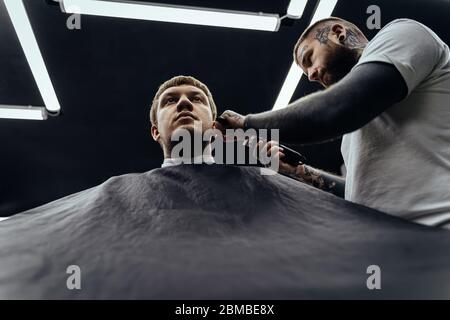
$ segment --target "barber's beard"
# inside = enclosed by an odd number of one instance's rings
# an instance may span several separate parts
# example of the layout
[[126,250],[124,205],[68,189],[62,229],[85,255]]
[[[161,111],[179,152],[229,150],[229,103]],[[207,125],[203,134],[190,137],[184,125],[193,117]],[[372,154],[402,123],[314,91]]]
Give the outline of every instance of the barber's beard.
[[356,64],[358,62],[360,55],[360,50],[356,49],[352,49],[332,43],[331,42],[332,51],[330,54],[326,69],[329,79],[328,77],[327,87],[339,81],[347,75]]

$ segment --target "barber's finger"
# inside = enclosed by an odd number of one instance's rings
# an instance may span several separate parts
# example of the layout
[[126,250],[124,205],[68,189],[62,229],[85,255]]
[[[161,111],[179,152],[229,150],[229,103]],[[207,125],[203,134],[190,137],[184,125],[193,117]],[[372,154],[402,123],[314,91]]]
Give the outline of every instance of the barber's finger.
[[279,144],[279,142],[274,140],[271,140],[268,142],[270,146],[278,146]]
[[[223,126],[221,123],[221,127],[225,130],[224,126],[231,127],[232,129],[233,125],[232,123],[233,119],[232,112],[233,111],[227,110],[221,114],[220,117],[219,117],[224,125]],[[217,120],[216,123],[218,122]]]
[[244,126],[244,116],[240,114],[230,110],[227,110],[222,113],[221,117],[227,120],[228,124],[233,128],[237,129],[238,128],[243,128]]
[[277,154],[278,148],[277,146],[273,146],[271,147],[268,142],[267,146],[268,144],[267,149],[267,156],[269,156],[270,157],[273,153],[275,156],[276,152]]
[[267,155],[269,156],[273,155],[272,154],[276,156],[276,154],[283,150],[282,148],[276,145],[273,146],[268,148],[268,150]]
[[266,147],[267,153],[273,146],[277,146],[279,145],[277,141],[272,140],[268,142],[267,142]]

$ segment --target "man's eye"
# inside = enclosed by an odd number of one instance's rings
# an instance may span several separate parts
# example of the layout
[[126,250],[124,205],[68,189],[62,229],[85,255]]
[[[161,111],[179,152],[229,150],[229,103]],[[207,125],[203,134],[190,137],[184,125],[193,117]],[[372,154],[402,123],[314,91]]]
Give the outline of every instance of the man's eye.
[[309,54],[307,58],[307,62],[308,66],[312,66],[313,64],[313,58],[312,54]]
[[175,102],[175,99],[173,98],[167,98],[166,100],[166,104],[173,103]]
[[196,102],[200,102],[203,100],[201,98],[197,96],[198,97],[194,97],[193,100]]
[[306,68],[311,66],[311,62],[310,57],[306,57],[306,59],[304,61],[304,67],[306,67]]
[[311,65],[311,55],[312,54],[308,53],[304,56],[302,63],[304,67],[310,67]]

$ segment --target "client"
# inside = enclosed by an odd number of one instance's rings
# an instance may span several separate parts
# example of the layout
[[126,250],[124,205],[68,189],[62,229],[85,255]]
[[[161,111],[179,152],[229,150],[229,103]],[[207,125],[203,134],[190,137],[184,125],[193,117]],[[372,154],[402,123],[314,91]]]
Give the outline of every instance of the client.
[[[323,298],[430,298],[450,299],[450,291],[445,284],[450,283],[450,232],[412,223],[342,199],[308,185],[278,174],[263,176],[257,167],[211,164],[175,165],[170,135],[176,133],[182,127],[192,130],[192,121],[202,120],[202,130],[212,128],[216,111],[209,89],[191,77],[177,77],[164,84],[156,94],[152,108],[152,135],[162,146],[165,159],[162,167],[142,173],[134,173],[111,178],[102,184],[16,215],[0,224],[0,299],[290,299]],[[378,270],[378,277],[374,278],[371,270]]]

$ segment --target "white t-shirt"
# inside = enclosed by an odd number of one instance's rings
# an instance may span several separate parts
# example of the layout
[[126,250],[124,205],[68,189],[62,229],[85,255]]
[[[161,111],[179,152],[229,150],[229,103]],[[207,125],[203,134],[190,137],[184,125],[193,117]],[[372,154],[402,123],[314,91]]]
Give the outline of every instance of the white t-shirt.
[[450,56],[448,46],[431,30],[418,22],[407,19],[397,19],[388,24],[369,42],[355,68],[362,64],[372,62],[384,62],[394,65],[408,85],[408,95],[404,100],[394,105],[363,127],[351,133],[344,135],[341,149],[347,171],[345,196],[347,200],[362,204],[401,217],[430,225],[436,225],[450,218]]

